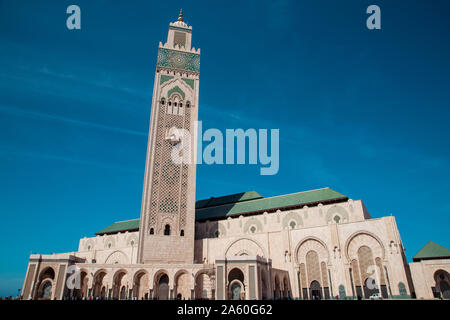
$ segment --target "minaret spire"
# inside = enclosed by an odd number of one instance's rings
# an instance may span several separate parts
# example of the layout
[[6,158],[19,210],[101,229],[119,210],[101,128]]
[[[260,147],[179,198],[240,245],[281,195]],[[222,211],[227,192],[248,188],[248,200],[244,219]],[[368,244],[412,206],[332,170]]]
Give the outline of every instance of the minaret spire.
[[[158,46],[158,51],[152,101],[147,155],[145,169],[139,236],[137,262],[151,264],[186,264],[191,265],[194,261],[195,227],[196,152],[198,109],[198,103],[200,63],[200,51],[191,48],[192,28],[183,21],[182,10],[177,21],[169,23],[167,42]],[[176,153],[178,157],[171,156]]]

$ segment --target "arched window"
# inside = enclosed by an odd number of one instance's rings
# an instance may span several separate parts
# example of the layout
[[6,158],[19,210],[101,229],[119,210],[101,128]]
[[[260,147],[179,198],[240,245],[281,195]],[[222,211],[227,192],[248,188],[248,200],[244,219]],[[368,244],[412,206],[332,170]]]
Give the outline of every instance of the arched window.
[[341,219],[339,215],[336,215],[333,220],[338,224],[339,223]]
[[186,107],[189,108],[190,108],[190,102],[187,102]]
[[399,290],[400,297],[401,296],[406,296],[407,294],[407,292],[405,284],[403,282],[399,282],[398,286]]
[[295,229],[296,225],[296,222],[295,221],[291,221],[289,225],[290,225],[291,229]]
[[180,232],[180,236],[184,236],[184,230],[181,230]]
[[236,279],[242,282],[244,282],[244,275],[242,271],[238,268],[235,268],[231,270],[228,275],[228,280],[230,283],[234,280]]
[[164,105],[165,104],[165,100],[163,97],[161,100],[161,104]]
[[339,297],[340,299],[344,299],[346,298],[346,294],[345,287],[344,285],[340,285],[339,288]]
[[183,105],[180,101],[179,107],[182,108],[183,106]]
[[45,283],[42,288],[42,290],[41,297],[39,298],[45,299],[49,299],[51,298],[51,294],[52,284],[51,282],[45,282]]
[[150,228],[150,230],[149,234],[152,235],[154,234],[154,228]]
[[164,231],[164,235],[170,235],[170,225],[166,224],[168,225],[165,225]]

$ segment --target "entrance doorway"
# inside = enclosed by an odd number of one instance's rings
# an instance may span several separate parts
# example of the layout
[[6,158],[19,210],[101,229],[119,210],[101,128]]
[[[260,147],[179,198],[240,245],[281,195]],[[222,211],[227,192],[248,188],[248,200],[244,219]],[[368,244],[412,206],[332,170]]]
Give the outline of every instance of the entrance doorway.
[[40,298],[41,299],[49,300],[51,297],[52,283],[49,281],[46,281],[42,287],[42,292]]
[[237,268],[234,268],[229,272],[228,277],[229,284],[228,287],[228,299],[235,300],[243,300],[245,296],[244,279],[244,275],[241,269]]
[[241,293],[242,289],[240,284],[238,282],[234,282],[231,288],[232,301],[233,300],[240,300],[241,298]]
[[376,282],[376,280],[370,277],[364,281],[364,295],[366,299],[369,299],[370,296],[376,293],[380,293],[380,290],[378,285]]
[[447,281],[443,280],[441,281],[440,282],[440,289],[442,296],[443,299],[450,299],[450,287]]
[[322,298],[322,289],[319,282],[317,281],[313,281],[310,286],[310,296],[312,300],[321,300]]
[[163,274],[159,279],[158,284],[157,295],[157,299],[160,300],[168,300],[169,294],[169,279],[167,275],[165,274]]

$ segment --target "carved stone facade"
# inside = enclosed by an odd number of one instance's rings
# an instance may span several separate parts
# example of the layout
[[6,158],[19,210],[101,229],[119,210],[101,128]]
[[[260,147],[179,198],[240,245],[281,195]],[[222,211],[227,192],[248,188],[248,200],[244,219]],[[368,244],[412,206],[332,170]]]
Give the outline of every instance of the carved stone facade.
[[[195,122],[198,117],[198,99],[200,56],[200,50],[191,47],[192,28],[181,20],[170,24],[167,41],[164,45],[159,45],[153,95],[142,205],[138,251],[138,263],[193,263],[195,207],[195,153],[189,150],[195,150],[196,133]],[[177,155],[182,161],[176,162],[174,158],[174,149]]]
[[[197,221],[195,245],[192,250],[194,258],[191,264],[139,263],[134,239],[138,239],[139,231],[122,231],[112,234],[106,234],[80,239],[78,252],[59,255],[34,255],[30,257],[29,270],[24,286],[24,294],[40,299],[42,278],[48,275],[53,285],[61,266],[74,264],[79,267],[82,275],[82,287],[78,290],[56,290],[56,284],[52,289],[52,297],[62,298],[64,294],[119,299],[123,298],[194,299],[227,299],[239,297],[245,299],[266,299],[291,297],[304,299],[321,298],[355,298],[359,295],[367,298],[374,292],[373,285],[377,285],[384,297],[409,297],[411,293],[406,268],[403,247],[394,217],[371,218],[361,201],[349,200],[340,203],[247,216],[243,215],[214,221]],[[348,222],[337,223],[335,219],[328,219],[324,213],[337,208],[347,215]],[[287,218],[302,217],[302,223],[286,228]],[[257,230],[249,231],[252,225],[257,225]],[[219,234],[210,230],[222,230]],[[54,272],[47,273],[50,266]]]
[[[180,20],[170,24],[167,42],[159,45],[157,66],[155,76],[141,215],[141,219],[119,222],[101,231],[94,237],[80,239],[77,252],[49,255],[31,254],[23,289],[24,299],[60,299],[71,297],[114,299],[275,299],[287,298],[316,299],[369,297],[375,285],[384,297],[410,295],[403,246],[394,217],[372,218],[361,201],[354,201],[328,188],[272,198],[264,198],[255,192],[201,201],[195,203],[195,152],[186,154],[187,132],[194,134],[198,113],[200,50],[191,47],[192,28]],[[191,160],[190,164],[173,162],[172,153],[174,149]],[[69,282],[73,280],[78,283],[73,290]]]
[[[409,264],[412,279],[416,297],[419,299],[450,299],[450,250],[436,243],[429,241],[413,258],[413,262]],[[403,286],[401,286],[399,290],[403,290]]]

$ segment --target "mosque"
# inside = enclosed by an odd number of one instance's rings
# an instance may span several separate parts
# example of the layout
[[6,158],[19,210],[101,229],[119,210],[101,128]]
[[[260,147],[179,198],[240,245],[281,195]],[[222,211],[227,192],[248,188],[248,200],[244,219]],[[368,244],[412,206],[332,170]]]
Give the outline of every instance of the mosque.
[[198,117],[200,58],[200,49],[192,48],[192,27],[186,25],[181,12],[178,21],[169,24],[167,42],[159,44],[151,110],[151,115],[140,219],[116,222],[97,232],[94,236],[80,239],[77,251],[58,254],[31,254],[22,291],[23,299],[65,299],[74,297],[88,299],[249,299],[342,299],[369,298],[376,292],[384,298],[410,298],[415,295],[414,287],[418,288],[417,297],[432,298],[439,294],[450,297],[450,254],[448,249],[431,245],[409,266],[406,261],[404,248],[394,216],[373,218],[361,200],[354,200],[330,188],[325,188],[271,197],[266,197],[254,191],[195,201],[196,169],[195,153],[190,154],[192,162],[176,164],[172,161],[171,152],[176,145],[189,142],[176,133],[183,129],[194,133],[194,124]]

